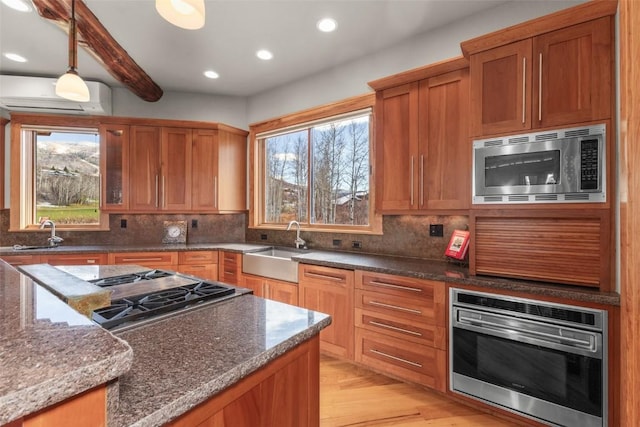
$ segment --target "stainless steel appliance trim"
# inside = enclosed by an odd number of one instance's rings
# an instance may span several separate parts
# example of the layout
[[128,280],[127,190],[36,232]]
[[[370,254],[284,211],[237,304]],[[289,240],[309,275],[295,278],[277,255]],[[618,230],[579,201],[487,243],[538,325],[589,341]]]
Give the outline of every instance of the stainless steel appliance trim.
[[602,427],[607,425],[607,410],[603,407],[603,417],[601,418],[565,407],[481,381],[462,375],[454,373],[451,379],[451,388],[454,392],[476,398],[490,405],[530,418],[540,420],[560,426]]
[[[495,336],[513,341],[522,342],[529,344],[585,356],[602,359],[602,334],[563,327],[552,326],[538,322],[525,320],[507,316],[493,314],[454,307],[454,314],[452,322],[452,326],[488,335]],[[562,336],[563,333],[567,335],[584,336],[587,340],[576,339],[569,336]]]

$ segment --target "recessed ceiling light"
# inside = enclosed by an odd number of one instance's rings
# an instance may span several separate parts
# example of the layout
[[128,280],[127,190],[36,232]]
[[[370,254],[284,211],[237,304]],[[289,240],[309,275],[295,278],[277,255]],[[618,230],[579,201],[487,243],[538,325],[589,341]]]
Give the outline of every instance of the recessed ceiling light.
[[208,78],[212,79],[216,79],[219,78],[219,74],[216,72],[212,70],[208,70],[204,72],[204,75]]
[[16,62],[23,62],[21,63],[27,62],[27,59],[23,57],[20,55],[13,53],[5,53],[4,56],[9,59]]
[[28,12],[32,9],[31,8],[26,1],[22,0],[1,0],[3,4],[15,10],[22,12]]
[[269,60],[273,58],[273,54],[269,51],[264,49],[257,51],[256,54],[257,57],[263,60]]
[[330,18],[323,18],[317,22],[317,27],[320,31],[325,32],[331,32],[337,29],[337,23],[334,19]]

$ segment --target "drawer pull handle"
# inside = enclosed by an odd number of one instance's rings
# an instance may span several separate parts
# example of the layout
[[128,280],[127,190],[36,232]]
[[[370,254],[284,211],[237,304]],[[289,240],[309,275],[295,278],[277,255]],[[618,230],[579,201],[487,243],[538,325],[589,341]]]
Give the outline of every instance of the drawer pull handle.
[[89,264],[95,264],[96,262],[96,260],[94,259],[89,259],[85,261]]
[[382,323],[375,321],[369,321],[368,323],[372,325],[392,330],[416,336],[422,336],[422,334],[421,333],[405,329]]
[[151,258],[128,258],[126,257],[121,260],[124,262],[137,262],[156,261],[162,261],[162,259],[161,257]]
[[371,285],[390,288],[397,289],[405,290],[415,292],[422,292],[422,289],[418,288],[415,288],[407,286],[398,285],[372,280],[373,281],[369,282]]
[[391,355],[388,354],[374,349],[370,349],[369,351],[373,353],[381,356],[413,366],[418,368],[422,368],[422,364],[411,361]]
[[334,281],[343,281],[344,277],[343,276],[339,277],[332,276],[318,273],[315,273],[310,271],[306,271],[305,274],[307,276],[319,278]]
[[375,301],[370,301],[368,304],[370,305],[397,310],[411,313],[419,315],[423,313],[419,310],[412,309],[404,307],[379,302]]

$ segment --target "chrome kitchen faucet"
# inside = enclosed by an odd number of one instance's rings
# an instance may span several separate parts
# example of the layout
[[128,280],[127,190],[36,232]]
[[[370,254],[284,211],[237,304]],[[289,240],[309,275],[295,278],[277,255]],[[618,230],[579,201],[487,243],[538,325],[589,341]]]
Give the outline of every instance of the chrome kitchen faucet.
[[300,231],[301,227],[298,221],[292,220],[294,221],[290,221],[288,225],[287,230],[288,232],[291,228],[293,224],[297,226],[296,238],[294,242],[296,246],[296,248],[300,249],[301,248],[305,248],[306,242],[306,241],[301,238],[300,235]]
[[44,229],[48,224],[51,228],[51,236],[48,240],[50,246],[56,246],[60,243],[62,243],[64,239],[58,236],[56,236],[55,231],[55,223],[50,220],[46,220],[41,222],[40,229]]

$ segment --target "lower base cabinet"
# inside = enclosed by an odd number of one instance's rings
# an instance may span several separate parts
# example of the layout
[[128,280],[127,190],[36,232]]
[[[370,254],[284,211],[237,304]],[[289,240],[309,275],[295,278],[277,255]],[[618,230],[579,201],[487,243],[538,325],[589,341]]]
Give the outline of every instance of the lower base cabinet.
[[311,265],[299,264],[299,305],[308,309],[328,314],[332,317],[332,324],[320,332],[321,350],[338,357],[353,360],[354,348],[354,315],[353,306],[354,290],[353,285],[355,271]]
[[203,403],[167,425],[173,427],[188,427],[192,426],[209,427],[246,427],[267,426],[290,427],[318,427],[320,422],[319,395],[319,340],[317,335],[290,351],[216,396]]
[[291,283],[253,275],[243,274],[243,287],[253,290],[254,295],[292,305],[298,305],[298,285]]

